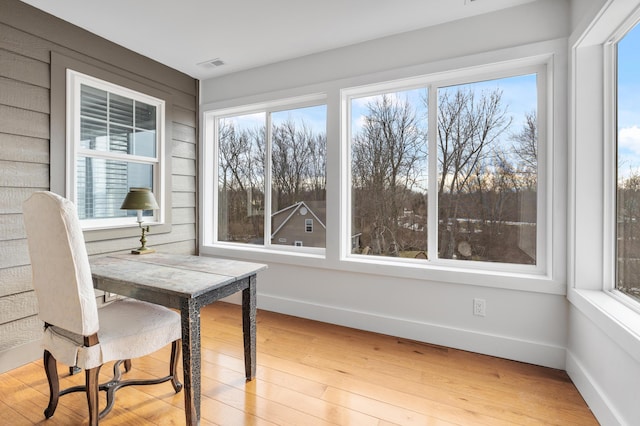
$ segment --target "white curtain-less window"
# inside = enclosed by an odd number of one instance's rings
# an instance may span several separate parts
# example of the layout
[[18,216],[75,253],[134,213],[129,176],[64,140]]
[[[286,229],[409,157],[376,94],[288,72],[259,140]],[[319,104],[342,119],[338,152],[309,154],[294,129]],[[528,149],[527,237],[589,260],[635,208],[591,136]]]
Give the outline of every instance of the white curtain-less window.
[[[552,248],[559,243],[552,234],[553,168],[555,128],[547,122],[553,115],[553,57],[544,55],[344,88],[308,98],[272,100],[257,104],[215,109],[204,113],[204,164],[203,247],[217,254],[232,251],[248,258],[265,254],[285,263],[289,257],[293,263],[322,256],[330,268],[370,272],[370,265],[388,276],[399,273],[420,278],[427,269],[449,280],[449,271],[464,272],[472,283],[498,273],[502,280],[510,274],[533,282],[532,288],[554,273]],[[328,98],[327,105],[314,106]],[[498,285],[511,286],[509,282],[501,281]],[[327,199],[332,207],[327,215]]]
[[539,109],[544,106],[544,67],[531,67],[532,71],[469,81],[468,77],[460,80],[430,81],[407,88],[358,88],[348,95],[351,179],[351,231],[349,236],[352,258],[369,259],[373,256],[443,264],[454,262],[459,266],[480,267],[495,269],[503,266],[511,270],[545,270],[540,261],[544,242],[543,236],[545,193],[539,193],[539,177],[545,175],[540,158],[541,135],[545,133]]
[[313,224],[309,225],[310,216],[316,219],[321,228],[325,230],[326,204],[326,105],[315,105],[295,107],[280,105],[275,108],[268,108],[245,114],[229,111],[213,118],[216,129],[214,135],[217,200],[217,217],[216,242],[268,247],[286,250],[300,250],[293,247],[302,247],[311,251],[325,248],[325,233],[314,232],[312,237],[307,236],[313,231]]
[[617,212],[616,216],[617,234],[617,266],[616,289],[640,302],[640,54],[640,24],[636,24],[617,44],[617,115]]
[[[126,217],[132,213],[119,208],[130,187],[149,187],[159,196],[162,176],[161,169],[162,132],[164,119],[164,101],[72,71],[68,71],[68,113],[67,192],[76,204],[79,216],[85,229],[102,228],[130,224]],[[150,221],[158,221],[163,212],[148,211],[145,215],[154,217]]]

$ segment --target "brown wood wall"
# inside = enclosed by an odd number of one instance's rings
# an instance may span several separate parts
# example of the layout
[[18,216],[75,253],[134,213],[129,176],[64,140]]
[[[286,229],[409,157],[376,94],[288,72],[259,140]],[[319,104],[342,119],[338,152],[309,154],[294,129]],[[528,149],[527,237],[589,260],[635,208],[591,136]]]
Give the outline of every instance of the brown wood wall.
[[[130,51],[16,0],[0,0],[0,372],[31,360],[41,332],[41,324],[37,317],[37,302],[32,289],[28,252],[21,212],[22,203],[33,191],[50,189],[52,181],[61,176],[50,176],[51,139],[58,136],[50,123],[51,71],[51,54],[55,52],[166,92],[171,100],[170,135],[166,142],[168,151],[172,153],[171,161],[172,179],[167,183],[172,190],[171,232],[150,234],[149,244],[164,251],[182,253],[195,253],[197,249],[196,231],[196,177],[198,81],[186,75]],[[139,236],[129,236],[124,238],[92,240],[87,243],[89,253],[93,255],[124,250],[137,245]]]

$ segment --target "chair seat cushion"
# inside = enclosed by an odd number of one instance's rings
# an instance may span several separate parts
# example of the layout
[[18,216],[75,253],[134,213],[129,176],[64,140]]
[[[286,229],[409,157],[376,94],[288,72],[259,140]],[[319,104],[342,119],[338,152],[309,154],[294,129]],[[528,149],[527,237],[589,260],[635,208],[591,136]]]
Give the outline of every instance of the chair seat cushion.
[[99,344],[91,347],[84,347],[83,342],[83,337],[54,326],[46,328],[43,338],[43,347],[47,350],[59,361],[70,366],[75,365],[84,369],[94,368],[104,363],[115,360],[141,357],[160,349],[170,343],[181,338],[181,322],[179,314],[162,306],[135,300],[128,299],[114,302],[98,310],[100,328],[98,332]]

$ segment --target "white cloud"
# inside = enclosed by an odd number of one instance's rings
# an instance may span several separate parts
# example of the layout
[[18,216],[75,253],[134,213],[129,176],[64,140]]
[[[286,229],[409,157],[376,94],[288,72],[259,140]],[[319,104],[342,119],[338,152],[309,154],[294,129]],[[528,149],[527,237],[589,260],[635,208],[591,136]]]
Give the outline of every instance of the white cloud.
[[633,125],[635,126],[620,129],[618,137],[618,145],[619,149],[635,154],[640,155],[640,127]]
[[233,123],[237,129],[250,129],[261,126],[265,126],[265,114],[262,112],[250,114],[241,115],[225,118],[224,121],[228,123]]
[[625,178],[632,174],[637,173],[640,168],[640,127],[635,125],[633,126],[620,129],[618,135],[618,178]]

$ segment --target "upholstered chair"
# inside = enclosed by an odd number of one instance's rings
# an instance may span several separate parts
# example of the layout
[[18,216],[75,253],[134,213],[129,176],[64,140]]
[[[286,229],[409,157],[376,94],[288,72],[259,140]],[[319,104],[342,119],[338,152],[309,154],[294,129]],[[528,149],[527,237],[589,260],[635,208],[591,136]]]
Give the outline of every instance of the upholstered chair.
[[[98,309],[94,291],[90,266],[80,223],[74,203],[51,192],[35,192],[23,205],[25,226],[32,267],[33,283],[38,302],[39,316],[45,325],[42,342],[44,350],[44,365],[50,389],[49,403],[44,413],[46,418],[53,416],[60,396],[73,391],[86,391],[89,411],[89,424],[98,425],[98,419],[109,413],[115,398],[115,391],[123,386],[143,384],[154,384],[171,380],[175,391],[179,392],[182,387],[176,376],[176,371],[180,349],[181,327],[179,314],[165,307],[134,300],[118,300]],[[154,380],[121,380],[122,363],[127,373],[131,367],[131,359],[147,355],[160,349],[172,342],[172,349],[168,376]],[[57,369],[57,361],[73,367],[85,370],[85,386],[77,386],[60,391]],[[102,384],[97,383],[101,365],[114,361],[114,377],[110,382]],[[102,390],[107,392],[107,406],[100,413],[98,393]]]

